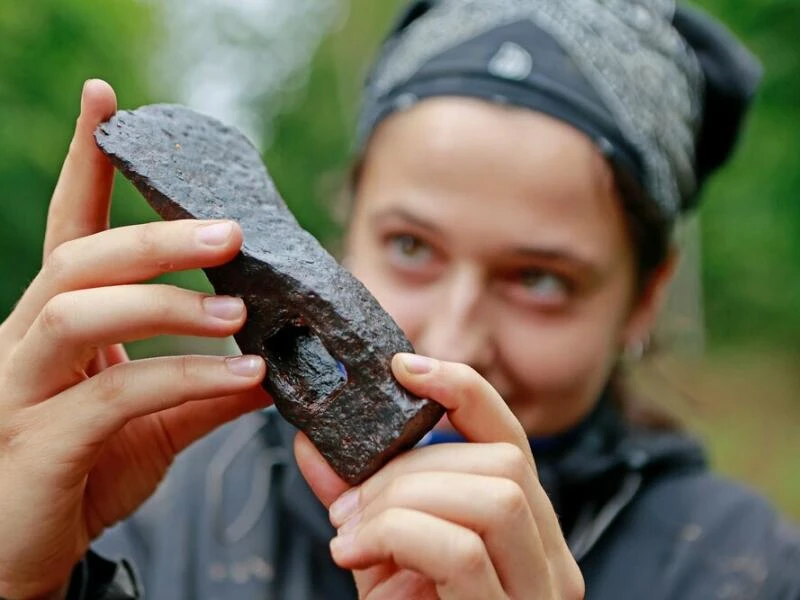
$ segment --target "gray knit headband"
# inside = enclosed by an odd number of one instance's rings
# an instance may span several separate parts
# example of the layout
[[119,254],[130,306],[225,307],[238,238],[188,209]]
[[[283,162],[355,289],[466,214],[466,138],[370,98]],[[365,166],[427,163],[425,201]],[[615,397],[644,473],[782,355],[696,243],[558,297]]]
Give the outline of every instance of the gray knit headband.
[[[589,85],[605,112],[640,163],[640,183],[668,219],[676,218],[685,200],[697,192],[698,180],[695,170],[695,150],[703,103],[703,73],[696,55],[672,24],[675,10],[674,0],[442,0],[430,3],[423,17],[414,19],[390,40],[369,81],[359,126],[360,143],[365,143],[377,123],[390,112],[415,102],[414,94],[397,94],[434,60],[480,36],[515,23],[526,21],[553,38]],[[536,51],[519,44],[497,40],[498,47],[481,66],[487,78],[538,87],[542,77],[558,80],[558,74],[548,72],[548,64],[537,64]],[[450,66],[438,70],[439,75],[458,71],[451,58]],[[500,102],[510,100],[496,93],[491,97]],[[556,96],[553,113],[559,113]],[[598,135],[601,146],[609,142]]]

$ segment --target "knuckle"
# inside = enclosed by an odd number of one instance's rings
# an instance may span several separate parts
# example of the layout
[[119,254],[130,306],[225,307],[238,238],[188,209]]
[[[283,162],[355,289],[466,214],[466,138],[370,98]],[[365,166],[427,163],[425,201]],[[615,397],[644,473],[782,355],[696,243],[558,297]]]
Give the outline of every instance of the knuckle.
[[112,402],[122,396],[128,384],[128,373],[123,364],[106,369],[94,377],[95,381],[95,391],[98,399],[105,402]]
[[516,482],[522,483],[525,480],[530,469],[530,465],[527,457],[519,447],[511,443],[505,442],[495,444],[495,451],[498,455],[496,463],[501,471],[501,475]]
[[362,489],[362,502],[366,505],[372,505],[370,512],[386,511],[412,509],[419,505],[425,494],[425,482],[418,474],[408,473],[398,475],[393,477],[379,489],[370,489],[365,485]]
[[13,414],[2,414],[0,421],[0,453],[4,453],[13,451],[20,445],[25,436],[27,429],[17,416]]
[[461,363],[454,363],[453,371],[454,377],[458,383],[465,387],[467,386],[474,385],[478,379],[478,375],[474,368],[469,365]]
[[453,388],[463,395],[471,395],[476,389],[480,381],[478,373],[470,366],[462,363],[451,363],[450,368],[450,377]]
[[159,315],[164,321],[174,321],[182,318],[186,316],[187,312],[185,303],[181,302],[182,296],[176,288],[170,285],[156,284],[151,284],[146,287],[146,310],[154,315]]
[[391,505],[395,505],[403,503],[403,499],[407,496],[412,482],[411,476],[407,474],[404,474],[392,479],[386,486],[381,494],[383,503]]
[[385,541],[396,539],[403,533],[403,524],[408,515],[406,510],[398,508],[388,508],[378,515],[374,520],[374,528],[378,538]]
[[462,535],[454,536],[453,544],[451,555],[456,559],[453,563],[453,568],[457,573],[479,573],[484,569],[487,558],[485,547],[482,538],[476,533],[472,531],[465,531]]
[[74,252],[74,241],[67,241],[54,248],[46,258],[43,267],[43,272],[48,280],[62,281],[68,278],[68,274],[71,266],[74,262],[73,258]]
[[136,244],[136,250],[140,257],[145,259],[152,258],[154,254],[159,248],[158,237],[157,233],[158,229],[157,224],[153,223],[148,223],[138,226]]
[[60,294],[50,299],[42,309],[39,318],[41,325],[43,329],[50,338],[63,339],[69,335],[70,323],[71,303],[67,294]]
[[193,356],[180,356],[175,359],[174,367],[177,372],[177,377],[181,380],[189,382],[199,377],[199,376],[203,371],[203,366],[200,358]]
[[519,518],[526,514],[529,510],[528,501],[523,489],[514,481],[507,479],[502,479],[494,485],[495,504],[498,508],[497,517],[504,522],[510,522],[519,523]]

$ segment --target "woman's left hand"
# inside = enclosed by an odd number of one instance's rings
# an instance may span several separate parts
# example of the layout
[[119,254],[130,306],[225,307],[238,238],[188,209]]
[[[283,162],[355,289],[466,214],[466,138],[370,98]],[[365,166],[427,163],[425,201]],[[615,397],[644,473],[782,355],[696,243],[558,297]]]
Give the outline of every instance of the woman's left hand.
[[298,435],[295,448],[299,466],[315,493],[330,511],[331,521],[339,530],[330,547],[336,564],[354,571],[360,599],[406,598],[481,599],[517,598],[575,600],[584,598],[583,578],[567,546],[551,504],[539,482],[526,434],[516,418],[492,386],[468,366],[432,360],[415,355],[396,355],[392,367],[399,382],[416,395],[434,400],[446,407],[451,424],[473,444],[445,444],[415,449],[399,456],[358,487],[348,489],[303,434]]

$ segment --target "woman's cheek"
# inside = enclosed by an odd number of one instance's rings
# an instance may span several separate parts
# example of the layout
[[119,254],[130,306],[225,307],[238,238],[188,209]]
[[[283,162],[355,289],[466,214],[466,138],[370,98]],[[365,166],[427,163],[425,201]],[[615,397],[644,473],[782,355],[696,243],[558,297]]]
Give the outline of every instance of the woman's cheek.
[[609,340],[612,334],[593,319],[539,316],[523,320],[503,319],[502,330],[498,331],[500,358],[505,378],[511,382],[505,398],[530,433],[550,434],[577,421],[590,409],[601,392],[614,359],[611,355]]
[[378,301],[382,307],[395,321],[409,339],[414,342],[429,315],[431,289],[424,286],[410,286],[404,284],[383,269],[363,269],[358,272],[352,272],[367,288]]
[[426,322],[429,316],[430,304],[424,291],[420,290],[412,292],[405,290],[392,294],[388,294],[385,299],[376,296],[383,307],[395,321],[414,346],[423,332]]

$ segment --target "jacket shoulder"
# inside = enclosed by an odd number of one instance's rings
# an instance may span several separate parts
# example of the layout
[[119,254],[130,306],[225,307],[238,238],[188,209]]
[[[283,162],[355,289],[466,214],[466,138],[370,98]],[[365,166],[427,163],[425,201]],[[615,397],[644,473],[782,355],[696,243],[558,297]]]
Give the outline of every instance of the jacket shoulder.
[[[619,576],[619,566],[627,562],[627,576],[649,591],[644,597],[652,597],[654,582],[662,583],[654,589],[666,591],[661,597],[693,599],[721,597],[729,598],[779,600],[800,600],[800,532],[774,509],[766,499],[746,487],[702,470],[656,477],[645,483],[640,492],[589,561],[593,565],[604,564],[597,572],[605,572],[610,577]],[[629,570],[635,564],[636,570]]]

